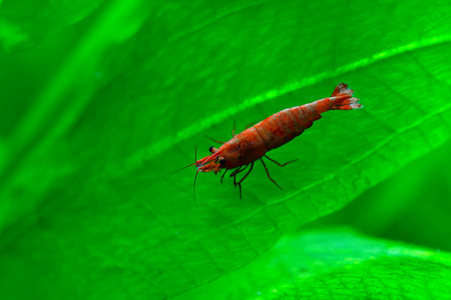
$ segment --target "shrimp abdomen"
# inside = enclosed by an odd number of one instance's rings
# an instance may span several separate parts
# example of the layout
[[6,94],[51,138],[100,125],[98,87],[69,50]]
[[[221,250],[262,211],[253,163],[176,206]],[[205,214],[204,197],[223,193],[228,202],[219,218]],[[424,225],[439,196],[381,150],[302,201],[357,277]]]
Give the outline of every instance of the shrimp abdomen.
[[353,90],[347,88],[347,84],[341,83],[335,89],[331,97],[326,98],[304,105],[286,109],[279,112],[267,118],[254,126],[254,127],[264,142],[268,151],[277,148],[290,141],[307,129],[312,126],[313,122],[321,118],[321,114],[329,110],[343,110],[356,109],[362,107],[357,101],[360,99],[352,97]]

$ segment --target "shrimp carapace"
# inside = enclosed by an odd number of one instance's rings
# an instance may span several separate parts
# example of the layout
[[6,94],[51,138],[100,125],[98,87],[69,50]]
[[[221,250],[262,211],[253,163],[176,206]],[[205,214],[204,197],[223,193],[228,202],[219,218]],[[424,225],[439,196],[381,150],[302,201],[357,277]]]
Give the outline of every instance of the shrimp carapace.
[[[352,96],[353,92],[345,83],[340,83],[334,90],[330,97],[321,99],[311,103],[300,106],[285,109],[269,117],[238,134],[233,136],[230,140],[222,144],[219,148],[211,147],[209,150],[212,154],[196,161],[197,172],[213,172],[216,174],[222,169],[228,170],[235,169],[230,176],[234,178],[234,186],[238,185],[240,189],[240,199],[241,197],[241,183],[250,173],[256,160],[260,160],[264,167],[268,177],[277,187],[281,188],[270,176],[262,157],[264,156],[273,162],[282,167],[294,161],[281,164],[267,157],[266,153],[285,144],[301,134],[313,125],[313,122],[320,119],[322,113],[331,110],[347,110],[358,109],[364,106],[358,103],[359,99]],[[237,181],[235,176],[247,169],[246,173],[241,180]],[[225,176],[225,172],[221,179]]]

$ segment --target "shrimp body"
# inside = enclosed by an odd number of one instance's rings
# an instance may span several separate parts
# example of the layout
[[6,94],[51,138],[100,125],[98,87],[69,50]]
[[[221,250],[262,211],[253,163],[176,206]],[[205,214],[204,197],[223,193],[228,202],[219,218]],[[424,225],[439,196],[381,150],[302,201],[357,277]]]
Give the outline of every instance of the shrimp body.
[[[195,164],[199,171],[206,172],[218,172],[222,169],[231,169],[240,168],[244,166],[251,165],[251,171],[254,162],[266,155],[268,151],[275,149],[285,144],[301,134],[307,129],[313,125],[313,122],[320,119],[322,113],[331,110],[348,110],[361,108],[363,106],[358,103],[359,99],[352,97],[353,90],[347,88],[347,84],[341,83],[335,89],[330,97],[321,99],[305,105],[285,109],[277,113],[272,115],[251,127],[236,135],[230,140],[217,149],[210,147],[212,154],[197,161]],[[268,177],[275,183],[270,177],[265,165]],[[245,176],[249,174],[250,170]],[[271,160],[281,166],[276,162]]]

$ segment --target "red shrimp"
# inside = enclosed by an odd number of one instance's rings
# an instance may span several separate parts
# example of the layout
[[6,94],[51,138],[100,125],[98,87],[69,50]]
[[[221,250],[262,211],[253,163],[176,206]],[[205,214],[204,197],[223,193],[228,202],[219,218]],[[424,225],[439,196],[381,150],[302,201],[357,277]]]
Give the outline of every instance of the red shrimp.
[[[301,134],[307,129],[312,126],[313,122],[320,119],[322,113],[331,110],[345,110],[358,109],[364,106],[358,103],[359,99],[352,96],[353,92],[345,83],[340,83],[335,89],[330,97],[321,99],[311,103],[283,110],[267,118],[253,126],[236,135],[232,132],[233,138],[217,149],[214,146],[209,149],[212,154],[198,160],[192,165],[196,165],[197,169],[194,185],[195,184],[198,172],[214,172],[216,175],[221,169],[225,169],[221,182],[229,169],[235,169],[230,176],[234,178],[234,186],[238,185],[240,190],[240,199],[242,189],[241,184],[248,176],[252,170],[256,160],[260,160],[264,167],[268,178],[280,189],[282,188],[271,178],[268,170],[262,158],[263,156],[282,167],[296,160],[281,164],[270,158],[265,154],[269,151],[277,148],[285,144]],[[247,172],[237,183],[236,176],[249,167]]]

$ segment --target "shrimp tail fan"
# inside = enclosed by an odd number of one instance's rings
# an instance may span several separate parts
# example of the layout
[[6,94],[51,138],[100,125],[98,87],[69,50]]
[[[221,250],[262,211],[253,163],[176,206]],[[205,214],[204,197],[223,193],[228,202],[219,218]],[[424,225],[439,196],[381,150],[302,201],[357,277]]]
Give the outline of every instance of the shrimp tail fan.
[[341,83],[336,86],[330,98],[332,102],[331,110],[345,110],[358,109],[364,106],[357,102],[361,100],[352,96],[354,91],[348,88],[348,85],[344,83]]

